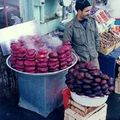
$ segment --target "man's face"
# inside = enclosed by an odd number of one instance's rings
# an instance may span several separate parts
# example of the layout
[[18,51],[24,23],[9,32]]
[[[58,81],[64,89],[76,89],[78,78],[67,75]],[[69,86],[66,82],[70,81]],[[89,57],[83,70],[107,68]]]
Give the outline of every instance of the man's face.
[[81,11],[82,10],[78,10],[78,12],[79,16],[83,19],[87,17],[87,15],[88,17],[92,8],[92,6],[90,6],[85,8]]

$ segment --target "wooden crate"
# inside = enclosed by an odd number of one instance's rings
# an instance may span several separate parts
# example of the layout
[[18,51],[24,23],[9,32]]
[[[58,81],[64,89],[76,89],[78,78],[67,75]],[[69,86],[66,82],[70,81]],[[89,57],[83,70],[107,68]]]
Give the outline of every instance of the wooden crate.
[[115,49],[119,48],[120,46],[120,42],[117,43],[112,46],[108,48],[101,48],[99,52],[105,55],[107,55],[113,51]]
[[106,55],[110,53],[115,49],[115,45],[112,46],[108,48],[101,48],[99,52],[105,55]]
[[117,78],[115,81],[115,93],[120,94],[120,78]]
[[107,104],[105,104],[101,106],[96,108],[96,109],[91,112],[90,112],[85,116],[84,117],[79,114],[71,109],[71,108],[66,109],[65,112],[64,116],[64,120],[106,120],[107,108]]

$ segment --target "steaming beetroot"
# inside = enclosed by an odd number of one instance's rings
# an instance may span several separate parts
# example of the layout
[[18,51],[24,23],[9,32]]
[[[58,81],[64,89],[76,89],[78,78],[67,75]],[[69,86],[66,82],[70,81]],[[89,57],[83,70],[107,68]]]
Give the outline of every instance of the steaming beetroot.
[[66,76],[66,80],[65,82],[72,92],[76,92],[79,95],[83,95],[91,97],[97,97],[95,96],[101,97],[105,95],[109,95],[110,93],[114,91],[114,80],[107,75],[102,73],[101,71],[94,66],[89,62],[78,62],[75,66],[70,69],[69,70],[67,75]]
[[[36,73],[40,73],[53,72],[64,69],[71,65],[72,65],[73,60],[72,53],[72,48],[70,43],[69,42],[65,42],[61,44],[60,40],[59,42],[56,41],[54,41],[58,39],[52,40],[54,43],[53,47],[52,48],[52,43],[46,39],[40,37],[39,35],[35,35],[31,36],[30,35],[28,36],[23,36],[18,39],[18,41],[14,42],[12,42],[10,47],[11,49],[11,56],[10,60],[12,67],[13,67],[18,70],[25,72]],[[59,45],[56,44],[60,43],[59,44]]]

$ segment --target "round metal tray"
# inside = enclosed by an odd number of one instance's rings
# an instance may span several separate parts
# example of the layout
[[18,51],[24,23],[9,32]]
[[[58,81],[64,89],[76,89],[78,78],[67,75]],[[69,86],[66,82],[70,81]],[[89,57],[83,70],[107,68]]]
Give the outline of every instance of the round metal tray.
[[57,71],[53,72],[41,73],[33,73],[23,72],[15,69],[11,66],[10,59],[11,55],[7,57],[9,58],[6,59],[6,63],[9,68],[16,72],[23,74],[29,75],[33,75],[38,76],[36,75],[40,76],[44,76],[51,75],[58,74],[67,70],[74,66],[77,62],[77,56],[73,53],[72,52],[73,58],[73,64],[65,69],[64,69]]

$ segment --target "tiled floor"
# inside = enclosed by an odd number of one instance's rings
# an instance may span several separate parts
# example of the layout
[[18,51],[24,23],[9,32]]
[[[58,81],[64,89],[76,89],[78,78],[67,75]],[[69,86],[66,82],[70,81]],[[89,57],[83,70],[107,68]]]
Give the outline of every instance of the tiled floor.
[[[62,107],[58,109],[57,109],[51,113],[48,117],[49,118],[44,118],[41,116],[35,113],[28,110],[23,109],[17,106],[15,106],[8,104],[0,104],[0,120],[63,120],[64,112],[64,111],[63,107]],[[110,96],[107,103],[108,103],[108,107],[107,120],[120,120],[120,95],[114,94]]]

